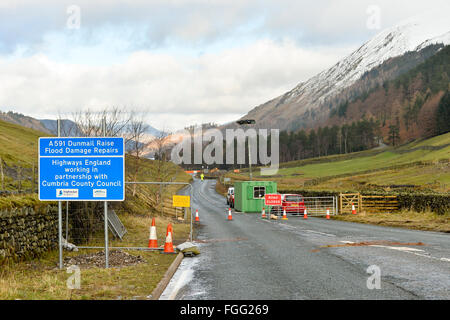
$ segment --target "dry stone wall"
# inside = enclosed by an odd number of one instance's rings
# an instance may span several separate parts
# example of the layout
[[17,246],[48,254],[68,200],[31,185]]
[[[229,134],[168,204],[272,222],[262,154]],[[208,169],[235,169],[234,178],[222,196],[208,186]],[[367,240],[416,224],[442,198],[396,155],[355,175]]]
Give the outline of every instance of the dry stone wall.
[[56,247],[58,243],[58,223],[57,208],[51,206],[37,211],[31,208],[14,209],[5,211],[0,211],[0,263],[10,260],[15,261],[36,257]]

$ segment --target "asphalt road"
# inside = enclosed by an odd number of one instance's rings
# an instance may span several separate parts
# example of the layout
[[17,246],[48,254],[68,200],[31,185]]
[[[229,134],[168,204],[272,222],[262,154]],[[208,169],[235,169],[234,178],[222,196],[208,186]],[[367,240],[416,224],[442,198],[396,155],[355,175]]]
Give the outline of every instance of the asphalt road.
[[[227,221],[228,208],[225,198],[215,192],[215,181],[209,180],[201,181],[195,180],[192,197],[193,209],[199,209],[200,224],[197,229],[196,243],[201,251],[199,257],[185,258],[160,299],[274,299],[278,300],[329,299],[450,299],[450,234],[393,228],[313,218],[289,217],[288,221],[262,220],[259,214],[246,214],[232,211],[234,221]],[[372,265],[380,271],[380,288],[369,289],[367,283],[374,284],[373,274],[366,271]],[[345,246],[350,244],[385,240],[381,245]],[[328,245],[337,245],[337,247],[322,247]],[[410,245],[420,242],[424,245]]]

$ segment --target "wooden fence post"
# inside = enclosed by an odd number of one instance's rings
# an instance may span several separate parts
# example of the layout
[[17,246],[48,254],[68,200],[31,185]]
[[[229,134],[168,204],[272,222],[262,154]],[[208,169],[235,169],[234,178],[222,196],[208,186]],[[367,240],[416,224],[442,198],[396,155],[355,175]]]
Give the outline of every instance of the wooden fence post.
[[0,169],[1,183],[1,187],[4,192],[5,190],[4,173],[3,165],[3,161],[1,157],[0,158]]
[[32,170],[32,179],[31,183],[32,183],[31,189],[31,193],[34,193],[35,191],[35,180],[36,182],[35,175],[35,165],[33,161]]
[[21,168],[18,164],[17,168],[18,180],[18,192],[20,193],[22,189],[22,166]]
[[363,205],[362,201],[362,197],[360,193],[358,193],[358,212],[362,212],[362,205]]

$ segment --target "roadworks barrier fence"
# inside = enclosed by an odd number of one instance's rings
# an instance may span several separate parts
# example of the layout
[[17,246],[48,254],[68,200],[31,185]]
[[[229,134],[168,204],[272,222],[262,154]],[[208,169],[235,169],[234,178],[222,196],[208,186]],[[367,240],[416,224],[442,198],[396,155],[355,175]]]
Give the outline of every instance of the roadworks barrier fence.
[[[419,212],[431,211],[440,214],[445,214],[450,212],[450,197],[447,193],[425,192],[416,192],[418,191],[410,192],[372,192],[361,192],[362,197],[369,196],[383,196],[383,198],[392,199],[394,198],[387,198],[395,195],[398,202],[398,210],[411,210]],[[338,192],[330,190],[320,190],[322,191],[299,189],[282,189],[277,191],[282,194],[284,193],[299,194],[306,196],[316,197],[317,196],[338,196],[340,202],[340,194],[355,194],[355,192]],[[341,211],[339,202],[339,214],[344,213],[351,213],[351,204],[346,207],[350,209]],[[386,212],[394,212],[395,210],[386,211],[380,206],[379,210],[372,210],[371,212],[383,213]],[[361,212],[360,208],[357,201],[354,204],[358,212]]]
[[[303,199],[308,216],[326,216],[327,210],[329,210],[330,215],[334,215],[338,214],[338,196],[324,196],[322,197],[304,197]],[[297,215],[303,217],[304,211],[301,209],[297,211],[294,209],[288,210],[286,212],[287,216],[295,216]],[[271,207],[269,213],[281,216],[283,213],[282,207]]]

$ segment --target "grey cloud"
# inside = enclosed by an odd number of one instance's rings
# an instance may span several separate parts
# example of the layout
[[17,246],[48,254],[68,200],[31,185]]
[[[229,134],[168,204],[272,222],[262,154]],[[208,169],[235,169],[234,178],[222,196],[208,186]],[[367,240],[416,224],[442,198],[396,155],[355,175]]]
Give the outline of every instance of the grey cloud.
[[[204,114],[203,119],[218,117],[222,120],[221,114],[243,114],[251,108],[289,90],[300,81],[305,80],[332,64],[352,49],[346,48],[336,49],[331,53],[325,48],[305,50],[288,41],[281,43],[265,40],[246,46],[224,50],[213,54],[209,53],[198,57],[175,58],[169,54],[157,54],[146,51],[133,53],[124,63],[106,66],[76,65],[52,61],[42,54],[10,61],[0,59],[0,106],[14,106],[15,110],[28,114],[35,112],[46,114],[51,110],[55,113],[86,108],[96,109],[114,105],[127,106],[156,115],[187,114]],[[180,122],[175,125],[182,128],[184,123]]]
[[378,5],[382,11],[382,28],[388,27],[402,19],[431,7],[438,7],[448,2],[443,0],[417,1],[399,0],[395,1],[381,0],[326,0],[313,2],[305,0],[252,0],[240,1],[218,0],[214,1],[198,0],[175,1],[165,0],[148,1],[140,0],[129,1],[47,0],[38,1],[25,0],[7,1],[0,5],[0,48],[4,51],[11,51],[19,44],[35,44],[40,42],[45,34],[51,32],[64,32],[67,18],[66,8],[73,3],[81,8],[82,28],[90,30],[94,33],[97,28],[105,25],[132,26],[146,30],[146,39],[134,45],[149,48],[163,46],[169,43],[180,43],[185,46],[199,46],[230,38],[235,38],[240,36],[257,37],[264,35],[276,39],[287,37],[307,45],[317,45],[358,42],[367,39],[376,32],[365,27],[367,16],[366,10],[369,5]]

